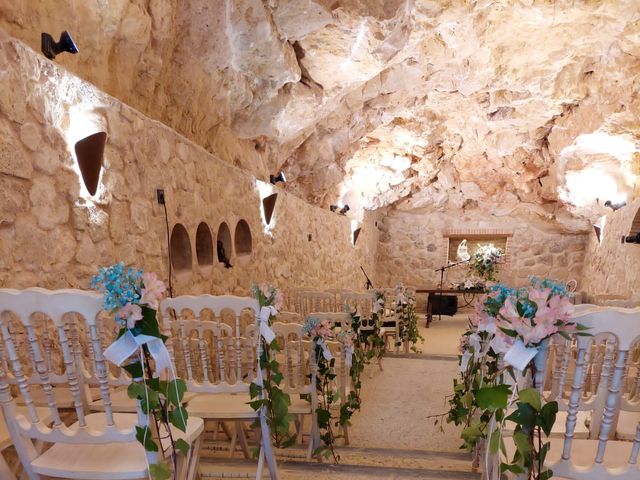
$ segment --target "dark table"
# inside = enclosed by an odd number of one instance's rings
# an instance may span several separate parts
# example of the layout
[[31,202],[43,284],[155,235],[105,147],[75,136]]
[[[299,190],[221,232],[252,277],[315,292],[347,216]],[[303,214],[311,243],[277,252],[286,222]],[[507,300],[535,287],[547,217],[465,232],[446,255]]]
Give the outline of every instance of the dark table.
[[433,289],[417,289],[416,293],[427,293],[426,316],[426,325],[428,329],[433,318],[432,312],[433,308],[433,300],[435,296],[447,294],[459,294],[471,296],[471,300],[464,299],[467,302],[465,306],[469,305],[476,294],[481,294],[485,293],[485,289],[439,289],[435,288]]

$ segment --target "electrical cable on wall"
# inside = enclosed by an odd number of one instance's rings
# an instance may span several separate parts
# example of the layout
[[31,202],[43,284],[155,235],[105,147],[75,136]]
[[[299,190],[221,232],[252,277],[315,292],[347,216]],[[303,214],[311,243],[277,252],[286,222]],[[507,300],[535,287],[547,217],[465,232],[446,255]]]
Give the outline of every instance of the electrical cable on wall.
[[168,258],[169,275],[168,282],[168,291],[169,297],[173,298],[172,273],[172,261],[170,239],[170,233],[168,219],[168,215],[164,193],[164,190],[160,189],[156,189],[158,203],[162,205],[164,210],[164,213],[166,229],[167,246]]

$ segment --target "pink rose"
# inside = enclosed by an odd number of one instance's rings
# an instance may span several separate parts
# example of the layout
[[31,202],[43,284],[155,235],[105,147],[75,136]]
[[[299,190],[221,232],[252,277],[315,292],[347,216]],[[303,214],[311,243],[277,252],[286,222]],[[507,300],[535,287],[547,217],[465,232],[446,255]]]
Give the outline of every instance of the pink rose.
[[159,302],[165,290],[165,286],[163,282],[157,278],[157,276],[154,272],[142,273],[142,278],[144,287],[141,291],[141,296],[140,303],[148,306],[153,309],[158,309]]
[[119,309],[116,313],[116,318],[126,321],[127,328],[134,328],[136,322],[143,318],[141,307],[139,305],[129,303]]
[[282,310],[282,309],[284,305],[284,300],[282,292],[278,291],[277,290],[274,301],[274,306],[278,311]]

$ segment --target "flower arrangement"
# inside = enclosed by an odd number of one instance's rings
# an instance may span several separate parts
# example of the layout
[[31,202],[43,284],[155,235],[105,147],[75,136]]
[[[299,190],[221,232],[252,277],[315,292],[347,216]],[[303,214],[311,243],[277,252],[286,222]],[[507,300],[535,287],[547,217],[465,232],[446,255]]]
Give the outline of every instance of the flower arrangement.
[[313,359],[315,363],[315,384],[318,400],[316,411],[316,418],[319,435],[322,445],[317,445],[312,454],[317,455],[323,455],[327,458],[332,456],[336,464],[340,461],[335,449],[335,440],[341,436],[335,434],[333,427],[337,425],[332,416],[332,411],[337,405],[339,401],[339,393],[334,390],[334,381],[337,375],[335,371],[335,359],[329,350],[326,341],[332,337],[332,328],[328,321],[319,319],[315,317],[308,317],[302,330],[313,339]]
[[[568,339],[571,333],[581,334],[585,328],[571,321],[572,307],[567,296],[566,285],[561,282],[530,277],[530,286],[516,289],[498,283],[476,302],[475,314],[461,343],[460,368],[462,378],[454,380],[454,393],[449,401],[450,409],[447,415],[447,422],[464,425],[462,432],[463,446],[471,451],[485,442],[487,461],[484,468],[488,479],[507,471],[537,480],[551,478],[552,472],[544,469],[544,460],[550,444],[542,444],[542,434],[549,436],[558,408],[557,402],[544,403],[536,384],[543,380],[538,376],[537,363],[544,358],[537,353],[544,350],[549,339],[558,334]],[[514,457],[503,462],[498,461],[500,451],[505,452],[501,433],[506,421],[515,423],[513,437],[517,449]],[[529,373],[534,388],[521,388],[519,380],[513,385],[505,385],[505,373],[516,379],[523,379]],[[507,416],[506,411],[513,408],[513,413]]]
[[479,246],[473,256],[471,257],[470,270],[483,280],[488,281],[495,281],[495,275],[496,265],[504,252],[490,243],[488,244]]
[[[288,412],[291,402],[290,396],[282,390],[281,385],[284,377],[280,369],[280,365],[275,358],[275,354],[282,351],[270,327],[277,316],[277,310],[281,309],[283,304],[283,297],[281,292],[276,288],[268,284],[254,285],[250,288],[252,296],[257,299],[261,308],[260,317],[260,366],[261,372],[256,381],[250,385],[250,396],[252,400],[248,404],[256,411],[263,410],[264,416],[260,415],[254,426],[261,427],[261,421],[265,420],[275,445],[281,448],[286,448],[294,444],[296,440],[296,435],[291,433],[290,425],[296,417]],[[264,432],[266,427],[262,426]]]
[[[129,397],[139,399],[141,410],[150,417],[145,425],[136,426],[136,438],[148,452],[159,452],[160,431],[165,432],[169,440],[173,465],[173,476],[177,475],[177,451],[187,454],[190,446],[182,439],[174,440],[171,425],[186,432],[188,414],[181,402],[186,388],[184,381],[175,378],[168,352],[164,344],[166,337],[161,334],[157,319],[157,308],[166,288],[155,273],[147,272],[131,267],[126,267],[122,262],[102,269],[91,280],[91,287],[104,294],[104,308],[112,314],[121,327],[117,339],[104,353],[105,358],[120,366],[127,362],[123,367],[134,379],[127,389]],[[163,460],[149,465],[149,473],[153,479],[160,480],[171,478],[170,468]],[[174,380],[167,381],[159,380],[159,375],[168,368]],[[153,358],[154,370],[149,358]]]
[[399,335],[398,342],[404,342],[406,348],[410,348],[415,353],[422,353],[416,346],[419,341],[425,341],[419,332],[417,320],[417,316],[415,310],[415,300],[414,293],[406,288],[400,283],[396,287],[396,306],[395,311],[399,324]]

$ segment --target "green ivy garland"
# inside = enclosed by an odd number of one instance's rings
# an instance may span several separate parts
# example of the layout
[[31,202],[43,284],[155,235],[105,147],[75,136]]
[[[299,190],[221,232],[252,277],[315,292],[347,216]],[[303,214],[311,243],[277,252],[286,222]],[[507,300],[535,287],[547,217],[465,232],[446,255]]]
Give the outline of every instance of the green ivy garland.
[[[248,403],[257,413],[264,405],[266,412],[266,418],[274,445],[280,448],[287,448],[295,443],[297,435],[291,432],[291,424],[296,417],[288,412],[291,402],[290,396],[280,387],[285,377],[280,370],[280,364],[275,358],[275,354],[281,352],[281,348],[276,339],[269,343],[260,335],[261,348],[260,361],[260,367],[263,371],[263,385],[252,382],[250,386],[250,395],[252,401]],[[281,298],[280,293],[276,288],[268,285],[253,285],[251,290],[253,295],[259,302],[261,308],[267,306],[280,307]],[[275,315],[271,314],[268,321],[270,327],[276,319]],[[259,418],[252,424],[255,428],[259,427]]]

